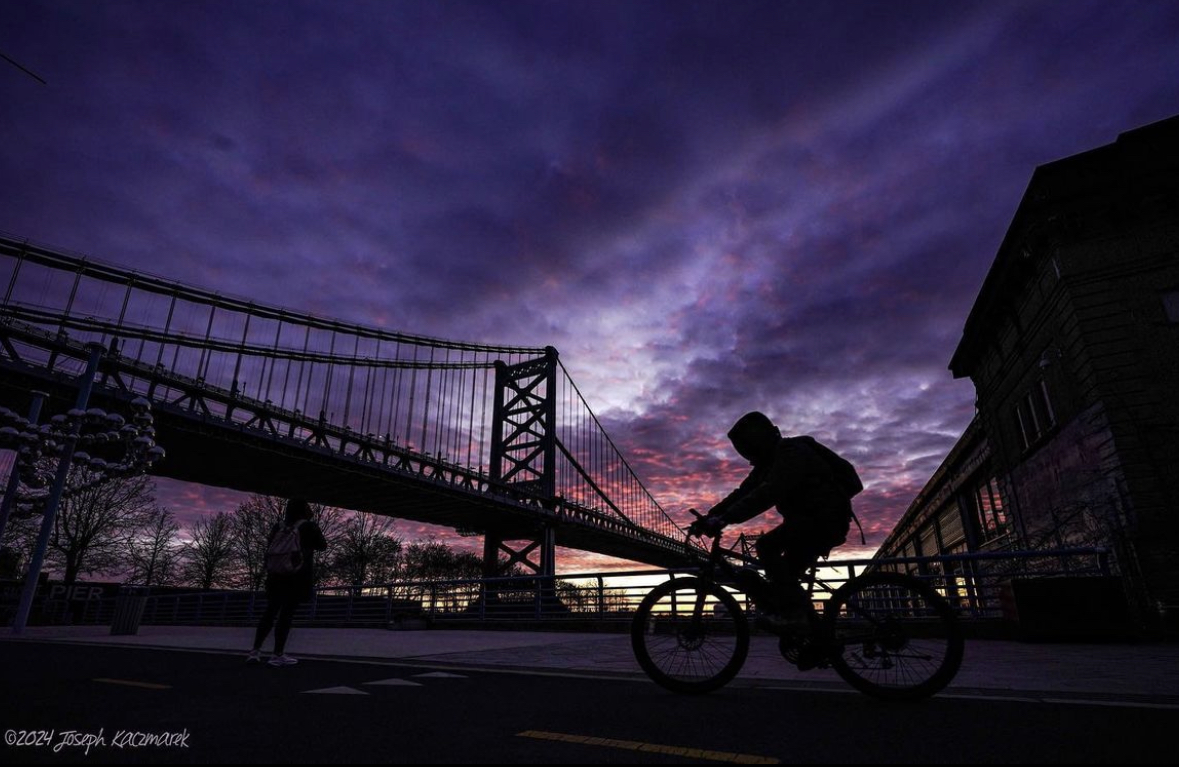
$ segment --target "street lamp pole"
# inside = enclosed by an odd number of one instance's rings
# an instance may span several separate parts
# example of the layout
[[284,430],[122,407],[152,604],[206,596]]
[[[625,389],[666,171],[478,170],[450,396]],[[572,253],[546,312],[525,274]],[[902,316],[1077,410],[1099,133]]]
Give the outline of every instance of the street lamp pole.
[[[20,455],[18,451],[12,467],[3,499],[0,503],[0,541],[2,541],[8,521],[16,504],[16,498],[20,480]],[[33,390],[29,413],[26,419],[31,426],[36,426],[43,403],[47,395],[43,392]]]
[[[22,634],[25,629],[37,587],[40,571],[54,524],[58,506],[66,484],[83,419],[75,418],[69,435],[63,447],[53,485],[47,498],[40,534],[31,560],[18,609],[13,624],[13,633]],[[79,380],[79,389],[75,410],[84,413],[88,404],[93,384],[104,349],[100,343],[88,344],[90,354],[86,369]]]

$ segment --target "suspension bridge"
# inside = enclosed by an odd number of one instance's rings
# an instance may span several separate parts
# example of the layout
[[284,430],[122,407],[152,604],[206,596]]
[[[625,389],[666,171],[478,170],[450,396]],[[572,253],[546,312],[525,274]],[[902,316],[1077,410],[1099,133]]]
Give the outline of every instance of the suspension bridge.
[[72,401],[79,376],[97,344],[103,349],[91,401],[101,408],[118,409],[139,396],[152,401],[158,440],[168,454],[152,471],[161,476],[252,493],[304,498],[327,505],[450,527],[465,535],[483,535],[485,568],[489,575],[504,565],[521,564],[542,575],[553,575],[557,545],[663,566],[684,563],[683,534],[639,480],[584,399],[554,349],[463,343],[397,333],[233,298],[0,235],[0,286],[6,286],[0,311],[0,401],[17,410],[38,390],[60,404]]

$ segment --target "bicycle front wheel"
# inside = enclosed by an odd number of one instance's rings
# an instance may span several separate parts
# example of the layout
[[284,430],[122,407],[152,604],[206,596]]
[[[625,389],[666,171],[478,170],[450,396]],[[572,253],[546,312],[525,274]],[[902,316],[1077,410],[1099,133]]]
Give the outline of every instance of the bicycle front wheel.
[[710,581],[691,577],[670,580],[654,588],[640,604],[633,619],[631,630],[632,645],[639,664],[653,681],[677,693],[704,693],[721,687],[734,677],[745,661],[749,645],[749,627],[744,611],[727,589]]
[[908,575],[880,572],[854,579],[836,591],[827,605],[824,617],[828,635],[834,646],[830,661],[838,674],[856,689],[878,698],[894,700],[913,700],[933,695],[945,687],[957,673],[963,657],[964,641],[960,626],[950,604],[926,583]]

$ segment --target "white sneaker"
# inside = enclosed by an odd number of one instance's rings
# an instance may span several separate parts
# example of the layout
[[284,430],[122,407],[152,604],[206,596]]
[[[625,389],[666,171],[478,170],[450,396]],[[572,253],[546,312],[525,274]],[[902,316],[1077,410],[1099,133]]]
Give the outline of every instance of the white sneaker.
[[245,661],[248,664],[259,664],[261,661],[261,654],[260,650],[251,650],[247,655]]
[[298,660],[288,655],[283,654],[281,655],[276,655],[269,660],[268,664],[273,667],[279,667],[297,664]]

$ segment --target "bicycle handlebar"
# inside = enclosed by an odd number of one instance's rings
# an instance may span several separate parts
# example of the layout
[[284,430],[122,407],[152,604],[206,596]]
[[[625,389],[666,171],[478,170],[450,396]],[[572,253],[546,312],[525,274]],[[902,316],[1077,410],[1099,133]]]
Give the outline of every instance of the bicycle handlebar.
[[[715,564],[720,559],[721,545],[721,541],[723,530],[719,529],[710,535],[704,531],[693,532],[690,525],[686,532],[685,543],[685,551],[690,550],[690,541],[693,536],[699,538],[702,542],[707,537],[712,538],[711,545],[705,547],[708,552],[710,560]],[[706,515],[701,514],[694,507],[687,510],[698,520],[707,519]]]

